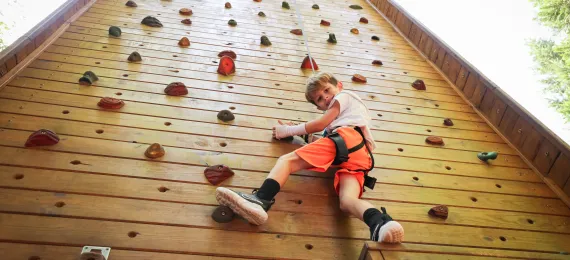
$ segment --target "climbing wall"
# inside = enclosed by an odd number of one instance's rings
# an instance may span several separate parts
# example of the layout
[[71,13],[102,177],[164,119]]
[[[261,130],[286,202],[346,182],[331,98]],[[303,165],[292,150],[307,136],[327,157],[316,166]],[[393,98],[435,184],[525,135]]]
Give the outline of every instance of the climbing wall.
[[[382,248],[379,259],[434,259],[444,252],[446,258],[474,259],[475,255],[495,255],[522,258],[570,259],[570,210],[501,138],[468,106],[436,71],[363,0],[290,1],[287,8],[278,0],[231,0],[231,6],[216,0],[136,0],[136,7],[123,0],[98,0],[43,52],[0,91],[0,250],[3,259],[76,259],[84,245],[112,247],[110,259],[222,259],[227,258],[356,259],[369,235],[368,226],[340,212],[332,184],[332,175],[305,171],[293,174],[276,199],[267,223],[257,228],[239,219],[221,225],[210,218],[216,206],[215,188],[204,175],[205,167],[221,164],[229,166],[235,174],[220,184],[246,193],[259,186],[279,156],[297,149],[300,145],[272,139],[270,130],[280,119],[303,123],[322,114],[304,100],[304,84],[315,68],[332,73],[366,102],[373,118],[371,129],[379,147],[375,150],[376,168],[370,175],[377,178],[376,189],[366,191],[362,197],[378,207],[383,207],[406,228],[405,244]],[[448,217],[428,215],[428,211],[438,205],[448,206]],[[498,151],[498,158],[484,162],[476,156],[479,152]],[[309,54],[315,62],[302,65]]]

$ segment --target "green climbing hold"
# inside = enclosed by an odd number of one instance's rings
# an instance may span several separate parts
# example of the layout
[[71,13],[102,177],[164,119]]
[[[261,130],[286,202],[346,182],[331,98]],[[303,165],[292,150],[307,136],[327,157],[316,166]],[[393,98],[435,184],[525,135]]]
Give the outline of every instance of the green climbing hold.
[[86,71],[83,75],[79,80],[80,85],[84,85],[88,86],[92,84],[93,84],[93,82],[98,80],[98,78],[93,71]]
[[265,36],[261,36],[261,45],[268,46],[272,45],[272,44],[268,38],[268,37],[264,35]]
[[336,37],[334,33],[330,33],[327,42],[335,44],[337,43]]
[[115,37],[120,37],[121,33],[121,29],[119,27],[115,26],[111,26],[110,28],[109,26],[109,35],[111,35]]
[[379,41],[381,39],[377,36],[372,36],[371,39],[377,41]]
[[312,9],[320,9],[319,5],[315,4],[312,6]]
[[484,152],[478,153],[477,157],[481,160],[485,162],[488,160],[493,160],[497,158],[498,157],[498,153],[493,151],[494,152]]
[[360,5],[350,5],[349,7],[352,9],[357,9],[355,10],[363,9]]
[[289,3],[285,1],[283,1],[282,4],[282,8],[289,9],[290,9]]
[[228,22],[229,25],[232,26],[236,26],[237,24],[237,23],[234,19],[230,19]]
[[258,13],[258,16],[262,17],[266,17],[265,13],[261,11]]

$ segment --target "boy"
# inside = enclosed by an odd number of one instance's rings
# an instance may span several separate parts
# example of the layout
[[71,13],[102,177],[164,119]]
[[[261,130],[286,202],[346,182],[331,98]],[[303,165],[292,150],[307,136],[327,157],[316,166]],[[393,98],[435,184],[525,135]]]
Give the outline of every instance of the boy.
[[[326,111],[322,117],[300,125],[286,124],[281,123],[273,129],[273,136],[278,139],[296,135],[303,135],[324,131],[332,136],[340,136],[345,143],[347,148],[355,148],[353,152],[349,154],[348,160],[337,165],[340,169],[335,173],[334,186],[340,198],[340,209],[363,221],[370,227],[370,239],[378,242],[398,243],[402,241],[404,233],[403,227],[389,216],[383,207],[381,212],[368,202],[360,199],[363,190],[365,173],[373,168],[373,159],[371,151],[376,147],[369,128],[370,120],[369,112],[362,100],[354,93],[342,89],[342,84],[332,75],[328,73],[320,73],[307,80],[306,100],[317,106],[319,110]],[[228,206],[236,213],[255,225],[260,225],[266,222],[268,218],[267,212],[275,201],[274,197],[285,183],[290,173],[305,169],[309,169],[322,172],[326,171],[335,162],[336,146],[331,138],[321,138],[288,154],[281,156],[260,188],[252,194],[246,194],[221,187],[216,189],[216,198],[220,204]]]

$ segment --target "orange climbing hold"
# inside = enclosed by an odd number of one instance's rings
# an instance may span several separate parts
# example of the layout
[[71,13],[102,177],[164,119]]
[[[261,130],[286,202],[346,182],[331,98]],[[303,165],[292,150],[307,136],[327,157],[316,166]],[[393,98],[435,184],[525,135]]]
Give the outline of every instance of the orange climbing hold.
[[108,97],[104,97],[98,102],[98,106],[102,108],[109,109],[119,109],[123,107],[124,106],[124,102],[122,100],[114,98]]
[[417,80],[412,83],[412,87],[416,89],[417,90],[426,90],[426,87],[424,82],[422,82],[424,81],[419,79]]
[[357,82],[364,83],[368,82],[367,81],[366,77],[363,76],[359,74],[354,74],[352,78],[352,81]]
[[[314,59],[309,57],[310,56],[306,56],[303,61],[301,67],[303,69],[311,69],[318,70],[318,66],[315,60]],[[311,63],[312,61],[312,65],[311,67]]]
[[217,72],[222,75],[228,76],[229,75],[235,73],[235,64],[233,59],[227,56],[223,56],[220,60]]
[[190,44],[190,42],[188,38],[187,37],[183,37],[178,43],[179,46],[184,47],[188,47]]
[[223,50],[225,51],[221,51],[218,55],[218,57],[221,57],[226,56],[230,57],[235,60],[237,57],[236,53],[234,51],[228,50]]
[[444,142],[442,138],[437,136],[430,136],[426,138],[425,142],[429,144],[436,145],[444,145]]
[[299,35],[303,35],[303,33],[301,29],[294,29],[290,31],[292,34]]
[[145,152],[145,157],[153,159],[161,157],[165,155],[165,151],[163,147],[158,143],[153,143],[153,144],[149,146]]
[[349,31],[354,34],[359,34],[359,30],[357,28],[353,28]]
[[183,15],[192,15],[193,13],[191,9],[187,8],[181,8],[179,11],[180,14]]

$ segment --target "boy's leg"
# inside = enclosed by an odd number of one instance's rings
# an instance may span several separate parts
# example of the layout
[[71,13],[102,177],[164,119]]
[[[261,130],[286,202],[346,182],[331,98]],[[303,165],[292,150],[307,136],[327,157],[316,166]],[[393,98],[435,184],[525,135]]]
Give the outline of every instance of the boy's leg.
[[383,212],[381,212],[370,203],[359,198],[360,192],[362,188],[356,176],[349,173],[341,173],[339,176],[339,188],[340,208],[345,212],[349,213],[353,216],[357,217],[368,225],[370,229],[371,235],[370,239],[378,242],[397,243],[401,242],[403,240],[404,232],[403,227],[397,222],[392,220],[392,218],[386,213],[384,208],[382,208]]
[[280,189],[285,183],[291,173],[303,169],[307,169],[313,166],[301,158],[294,152],[293,152],[280,157],[275,165],[270,172],[267,178],[255,194],[247,194],[233,191],[223,187],[216,188],[216,198],[221,205],[226,205],[239,215],[243,217],[251,223],[256,225],[260,225],[266,222],[268,217],[267,212],[273,203],[273,199]]

